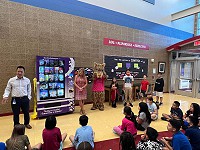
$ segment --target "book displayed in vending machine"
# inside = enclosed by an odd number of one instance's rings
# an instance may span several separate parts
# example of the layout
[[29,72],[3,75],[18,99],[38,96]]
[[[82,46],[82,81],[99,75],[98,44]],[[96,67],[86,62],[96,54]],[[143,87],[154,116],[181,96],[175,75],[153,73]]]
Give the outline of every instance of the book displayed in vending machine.
[[36,56],[37,87],[37,108],[38,118],[51,115],[61,114],[70,112],[74,111],[74,84],[73,80],[74,74],[74,67],[75,63],[73,58],[57,57]]

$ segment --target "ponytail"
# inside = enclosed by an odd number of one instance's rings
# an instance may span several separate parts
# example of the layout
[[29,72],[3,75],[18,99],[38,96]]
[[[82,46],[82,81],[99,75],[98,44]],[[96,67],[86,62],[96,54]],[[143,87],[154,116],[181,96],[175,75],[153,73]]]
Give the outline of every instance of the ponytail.
[[125,118],[133,122],[136,128],[137,128],[138,122],[137,124],[136,118],[133,112],[132,111],[130,116],[127,116],[126,114]]

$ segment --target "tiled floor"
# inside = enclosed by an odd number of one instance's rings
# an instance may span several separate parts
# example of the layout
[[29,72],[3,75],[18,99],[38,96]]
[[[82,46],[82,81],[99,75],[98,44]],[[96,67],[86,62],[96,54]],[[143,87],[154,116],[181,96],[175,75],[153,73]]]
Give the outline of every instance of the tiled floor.
[[[112,128],[117,125],[121,125],[121,121],[124,116],[122,113],[123,106],[121,102],[117,104],[117,108],[113,108],[108,105],[108,102],[105,102],[105,109],[104,111],[94,110],[95,111],[90,110],[91,104],[85,106],[87,114],[89,118],[89,123],[93,128],[95,132],[95,141],[100,141],[110,139],[117,138],[117,134],[116,136],[112,131]],[[167,122],[163,121],[160,120],[161,114],[164,113],[169,113],[170,108],[174,100],[178,100],[181,104],[181,109],[182,109],[184,113],[189,107],[192,102],[195,102],[200,104],[200,99],[191,98],[189,97],[171,94],[164,94],[164,105],[160,107],[159,112],[159,119],[156,121],[151,123],[151,126],[155,128],[159,131],[166,131]],[[66,115],[58,116],[57,119],[57,125],[61,130],[63,132],[67,132],[68,136],[74,134],[77,128],[80,127],[79,124],[78,120],[80,115],[79,112],[79,107],[76,107],[75,113]],[[44,127],[44,123],[45,119],[41,119],[39,120],[31,120],[31,124],[33,128],[33,129],[29,130],[25,130],[30,140],[32,146],[39,142],[42,142],[42,131]],[[5,117],[1,117],[0,120],[0,141],[5,142],[11,135],[12,129],[13,127],[12,116],[7,116]],[[137,116],[138,112],[138,101],[135,101],[132,110]],[[71,143],[70,143],[68,137],[64,143],[64,147],[69,147]],[[20,117],[21,123],[23,119],[23,114]],[[143,132],[139,131],[138,133],[139,135]]]

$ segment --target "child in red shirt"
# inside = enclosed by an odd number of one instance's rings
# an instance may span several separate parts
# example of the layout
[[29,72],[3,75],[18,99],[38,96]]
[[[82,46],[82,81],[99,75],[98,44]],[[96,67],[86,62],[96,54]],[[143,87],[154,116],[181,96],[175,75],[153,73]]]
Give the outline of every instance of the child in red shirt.
[[63,133],[61,136],[61,132],[59,128],[57,127],[56,126],[57,122],[55,116],[49,116],[46,120],[45,125],[45,129],[44,129],[42,134],[43,140],[42,150],[62,150],[63,146],[63,143],[66,137],[67,137],[67,133]]
[[139,100],[143,101],[145,97],[146,99],[147,95],[149,88],[149,83],[147,79],[146,80],[147,76],[145,74],[143,77],[143,80],[141,81],[140,92],[141,99]]

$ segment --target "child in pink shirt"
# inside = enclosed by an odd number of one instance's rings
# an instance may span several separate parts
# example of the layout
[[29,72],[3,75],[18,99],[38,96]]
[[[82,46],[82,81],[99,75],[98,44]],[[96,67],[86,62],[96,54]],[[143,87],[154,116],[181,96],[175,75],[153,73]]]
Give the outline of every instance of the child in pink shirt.
[[130,107],[126,106],[124,108],[124,113],[125,117],[122,121],[122,125],[118,126],[113,128],[114,133],[119,134],[117,135],[121,135],[124,131],[130,132],[133,136],[137,135],[137,127],[136,129],[137,124],[136,119],[133,112],[132,111]]

